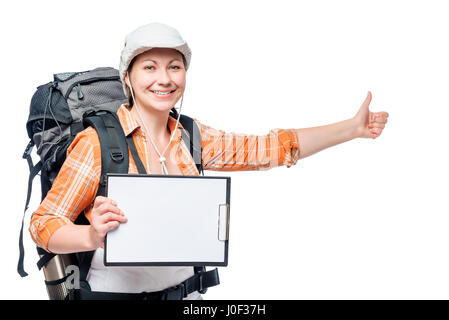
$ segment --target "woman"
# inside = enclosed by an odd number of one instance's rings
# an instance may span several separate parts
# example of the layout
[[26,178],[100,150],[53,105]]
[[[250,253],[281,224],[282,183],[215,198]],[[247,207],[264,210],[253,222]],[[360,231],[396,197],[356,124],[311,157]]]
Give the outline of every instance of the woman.
[[[60,254],[96,250],[88,277],[89,285],[93,291],[130,293],[157,292],[179,284],[193,275],[193,267],[104,267],[103,262],[103,244],[106,234],[128,220],[114,199],[96,196],[101,172],[101,149],[96,131],[90,127],[78,134],[68,150],[67,158],[47,195],[33,216],[29,230],[34,241],[47,251]],[[132,136],[147,173],[178,175],[199,175],[195,164],[181,137],[179,119],[168,114],[181,98],[181,106],[186,83],[186,72],[190,64],[191,52],[187,44],[175,29],[160,23],[152,23],[135,30],[127,36],[120,63],[120,74],[128,103],[121,105],[117,113],[125,134]],[[387,122],[388,112],[371,113],[368,108],[372,97],[370,91],[359,111],[353,118],[325,126],[302,129],[275,129],[261,136],[228,133],[208,127],[195,119],[201,134],[203,166],[205,170],[259,170],[284,165],[288,167],[296,164],[297,160],[308,156],[326,148],[358,137],[378,138]],[[83,210],[91,225],[76,225],[72,223]],[[129,173],[138,173],[134,160],[130,156]],[[185,299],[202,299],[201,295],[196,291],[189,294]]]

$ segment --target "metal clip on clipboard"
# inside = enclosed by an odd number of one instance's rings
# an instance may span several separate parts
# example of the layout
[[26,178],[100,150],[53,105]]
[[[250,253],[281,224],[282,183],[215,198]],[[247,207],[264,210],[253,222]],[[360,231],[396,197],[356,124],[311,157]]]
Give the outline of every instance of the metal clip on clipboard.
[[218,240],[223,241],[225,241],[229,239],[229,219],[230,211],[229,204],[221,204],[219,205],[218,224]]

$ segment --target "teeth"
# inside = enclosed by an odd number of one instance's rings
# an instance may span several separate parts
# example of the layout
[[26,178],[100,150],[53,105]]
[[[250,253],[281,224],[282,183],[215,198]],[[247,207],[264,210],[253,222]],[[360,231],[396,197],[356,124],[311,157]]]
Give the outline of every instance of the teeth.
[[171,93],[172,91],[167,92],[153,91],[155,93],[159,95],[166,95]]

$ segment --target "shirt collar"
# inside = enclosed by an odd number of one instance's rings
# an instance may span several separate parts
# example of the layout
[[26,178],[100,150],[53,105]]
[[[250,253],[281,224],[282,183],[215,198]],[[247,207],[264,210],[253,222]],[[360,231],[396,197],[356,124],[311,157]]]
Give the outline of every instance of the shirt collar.
[[[126,137],[137,129],[140,129],[141,134],[144,135],[140,122],[135,119],[132,115],[130,110],[129,103],[125,103],[121,105],[117,111],[117,114],[119,118]],[[177,118],[176,119],[169,115],[168,120],[168,127],[171,134],[176,127]],[[177,129],[173,138],[174,141],[179,141],[181,138],[181,131],[184,127],[178,122],[178,131]]]

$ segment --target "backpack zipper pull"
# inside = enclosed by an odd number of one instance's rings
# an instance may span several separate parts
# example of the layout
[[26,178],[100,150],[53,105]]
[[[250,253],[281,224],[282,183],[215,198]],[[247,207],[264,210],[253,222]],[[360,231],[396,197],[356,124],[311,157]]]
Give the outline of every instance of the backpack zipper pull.
[[79,100],[83,99],[84,97],[83,93],[82,93],[80,84],[78,83],[76,87],[77,89],[77,95]]

